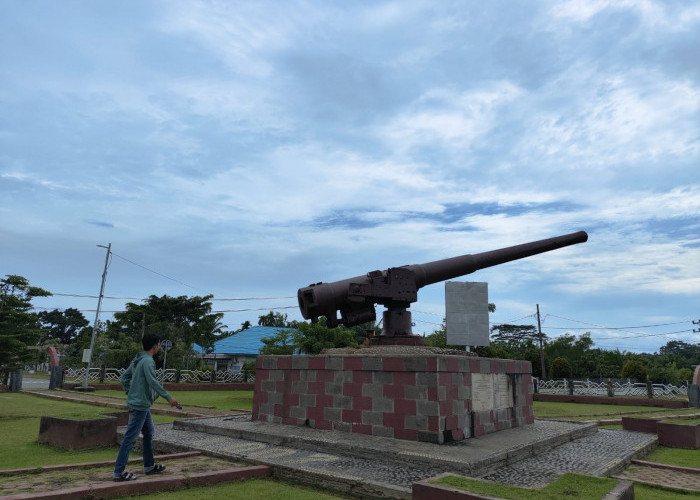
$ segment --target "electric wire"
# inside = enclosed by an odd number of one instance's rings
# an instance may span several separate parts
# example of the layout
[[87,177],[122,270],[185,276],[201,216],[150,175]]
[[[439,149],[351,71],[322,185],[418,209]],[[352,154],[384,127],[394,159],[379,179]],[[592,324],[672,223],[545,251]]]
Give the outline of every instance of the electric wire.
[[110,253],[115,256],[123,260],[152,273],[172,281],[192,289],[203,291],[203,290],[193,286],[171,277],[161,273],[142,265],[130,260],[111,251]]

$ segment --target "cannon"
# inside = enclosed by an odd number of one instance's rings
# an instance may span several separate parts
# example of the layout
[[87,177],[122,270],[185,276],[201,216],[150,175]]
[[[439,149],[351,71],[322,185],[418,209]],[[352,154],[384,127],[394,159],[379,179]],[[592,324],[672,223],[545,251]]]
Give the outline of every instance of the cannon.
[[[335,327],[339,325],[352,326],[376,320],[375,303],[387,307],[383,314],[383,332],[372,340],[372,344],[385,344],[422,345],[422,337],[412,335],[410,304],[417,301],[417,290],[425,286],[469,274],[475,271],[587,241],[587,232],[580,231],[569,234],[476,254],[469,254],[426,263],[390,268],[384,271],[371,271],[365,275],[329,283],[317,283],[298,289],[298,301],[302,316],[314,322],[321,316],[326,316],[328,326]],[[339,310],[341,318],[336,317]]]

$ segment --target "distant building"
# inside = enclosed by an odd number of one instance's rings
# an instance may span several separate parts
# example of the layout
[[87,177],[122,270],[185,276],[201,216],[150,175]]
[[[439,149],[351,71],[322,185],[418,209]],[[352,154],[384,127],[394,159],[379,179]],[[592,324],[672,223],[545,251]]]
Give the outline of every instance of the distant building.
[[294,330],[289,328],[260,326],[254,326],[233,335],[215,342],[213,351],[205,354],[205,350],[200,346],[194,343],[193,347],[202,359],[207,361],[212,364],[215,370],[229,370],[237,373],[241,371],[244,362],[249,361],[255,361],[258,355],[260,350],[264,345],[261,339],[268,337],[273,337],[281,330]]

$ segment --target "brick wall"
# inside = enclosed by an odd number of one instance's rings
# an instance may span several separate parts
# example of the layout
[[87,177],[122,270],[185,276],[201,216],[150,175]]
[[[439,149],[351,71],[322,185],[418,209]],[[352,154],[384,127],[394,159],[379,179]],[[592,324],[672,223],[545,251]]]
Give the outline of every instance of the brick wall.
[[[305,425],[320,429],[330,429],[409,440],[440,443],[467,438],[533,422],[531,369],[530,362],[456,356],[428,355],[415,356],[347,355],[321,355],[317,356],[260,356],[257,361],[252,419],[292,425]],[[501,384],[507,384],[507,398],[499,390],[500,400],[509,400],[508,407],[499,407],[498,402],[490,406],[482,401],[477,405],[472,403],[477,390],[480,400],[486,393],[482,383],[488,383],[492,374],[497,377]],[[472,377],[476,372],[481,385],[473,386]]]

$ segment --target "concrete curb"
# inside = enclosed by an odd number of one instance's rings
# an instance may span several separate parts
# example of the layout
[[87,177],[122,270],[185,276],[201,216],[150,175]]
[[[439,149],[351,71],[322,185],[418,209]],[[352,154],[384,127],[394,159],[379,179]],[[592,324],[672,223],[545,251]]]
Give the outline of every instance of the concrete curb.
[[681,466],[672,465],[646,461],[642,460],[634,459],[630,462],[639,465],[657,468],[671,470],[693,474],[700,474],[700,468],[697,468]]
[[[7,475],[30,473],[38,473],[52,471],[64,470],[80,468],[87,468],[107,466],[115,464],[114,459],[110,461],[92,462],[88,462],[72,464],[63,464],[14,469],[0,470],[0,476]],[[184,458],[201,455],[201,451],[190,451],[186,452],[158,455],[153,458],[156,460],[164,461],[166,460]],[[136,462],[142,462],[142,457],[134,457],[129,459],[129,463]]]
[[249,479],[268,476],[271,472],[268,466],[252,466],[240,468],[202,473],[196,473],[186,476],[169,476],[155,478],[144,481],[139,480],[120,483],[107,483],[89,486],[35,493],[12,495],[0,497],[0,500],[75,500],[89,498],[111,498],[121,496],[127,496],[164,491],[183,489],[195,486],[205,486],[223,482]]

